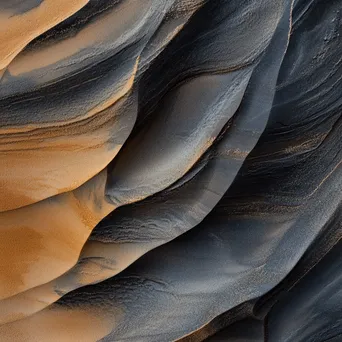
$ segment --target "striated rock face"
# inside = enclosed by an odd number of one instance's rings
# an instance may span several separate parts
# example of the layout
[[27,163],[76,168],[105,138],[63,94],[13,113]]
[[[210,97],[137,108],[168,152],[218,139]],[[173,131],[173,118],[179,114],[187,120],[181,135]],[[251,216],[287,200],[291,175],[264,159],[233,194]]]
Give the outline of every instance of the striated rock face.
[[111,341],[153,342],[186,341],[317,342],[342,340],[342,254],[342,167],[342,0],[0,0],[0,342]]

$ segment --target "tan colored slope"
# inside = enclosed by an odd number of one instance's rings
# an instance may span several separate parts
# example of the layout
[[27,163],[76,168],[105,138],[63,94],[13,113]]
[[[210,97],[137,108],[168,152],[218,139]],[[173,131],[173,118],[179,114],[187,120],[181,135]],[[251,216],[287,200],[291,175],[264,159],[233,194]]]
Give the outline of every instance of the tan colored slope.
[[35,38],[44,32],[48,30],[72,15],[88,3],[90,0],[44,0],[40,6],[34,8],[29,11],[19,15],[11,15],[11,13],[2,13],[0,16],[0,41],[5,43],[0,45],[0,70],[5,68],[26,45]]
[[106,179],[106,169],[91,180],[76,190],[59,195],[29,206],[14,210],[0,213],[0,299],[5,298],[27,289],[47,282],[62,274],[77,262],[81,249],[96,224],[115,208],[105,201],[104,190]]
[[99,104],[80,118],[60,123],[56,122],[40,127],[38,123],[33,126],[23,126],[16,128],[0,128],[0,152],[1,156],[0,175],[0,198],[5,200],[0,200],[0,212],[19,208],[76,188],[84,183],[106,167],[109,162],[113,159],[130,133],[134,124],[136,112],[125,103],[130,101],[128,93],[133,85],[138,62],[137,60],[127,79],[121,81],[121,86],[103,102]]
[[97,341],[109,334],[116,324],[115,319],[110,316],[104,314],[101,310],[83,307],[82,309],[76,309],[68,310],[64,308],[55,308],[52,310],[46,310],[26,320],[22,320],[13,324],[4,325],[1,329],[1,342],[54,342],[58,341],[67,342],[92,342]]
[[83,248],[81,255],[82,261],[58,278],[47,283],[30,289],[13,296],[0,300],[0,326],[7,323],[25,318],[38,312],[55,302],[65,294],[79,287],[99,282],[114,276],[120,272],[144,254],[160,244],[159,242],[141,243],[130,243],[116,244],[110,243],[106,244],[94,241],[88,241]]
[[[53,67],[64,60],[66,61],[80,54],[79,62],[84,62],[85,56],[89,59],[99,57],[101,52],[126,44],[133,37],[135,37],[146,22],[150,11],[150,0],[142,5],[138,0],[127,0],[117,4],[115,8],[108,13],[84,26],[77,33],[69,36],[52,44],[43,44],[37,48],[29,50],[24,50],[8,67],[9,73],[14,76],[21,76],[27,73],[48,67],[54,72]],[[70,62],[64,64],[70,67]],[[87,52],[87,49],[91,49],[91,53]],[[74,68],[79,68],[76,64]]]

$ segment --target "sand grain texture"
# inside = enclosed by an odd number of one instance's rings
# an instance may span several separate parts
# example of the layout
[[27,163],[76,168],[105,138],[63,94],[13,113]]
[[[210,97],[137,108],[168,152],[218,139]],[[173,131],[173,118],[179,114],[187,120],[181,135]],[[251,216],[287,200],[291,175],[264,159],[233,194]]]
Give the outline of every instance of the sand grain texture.
[[342,65],[341,60],[342,38],[341,0],[193,0],[88,0],[82,1],[18,0],[0,1],[0,342],[75,341],[189,342],[210,341],[245,342],[339,341],[342,335],[340,281],[342,158]]

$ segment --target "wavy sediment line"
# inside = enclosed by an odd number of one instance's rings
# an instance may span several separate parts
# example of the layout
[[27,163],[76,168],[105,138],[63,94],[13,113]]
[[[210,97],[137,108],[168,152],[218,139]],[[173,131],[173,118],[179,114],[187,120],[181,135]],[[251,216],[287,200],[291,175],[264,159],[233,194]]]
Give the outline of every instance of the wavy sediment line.
[[0,52],[0,69],[6,68],[11,61],[23,50],[28,43],[41,34],[61,22],[75,13],[87,4],[90,0],[61,0],[57,1],[53,0],[44,0],[41,4],[24,13],[11,15],[11,12],[1,14],[0,17],[1,24],[0,29],[0,42],[7,42],[1,45]]
[[1,280],[0,287],[0,298],[5,298],[27,289],[49,281],[62,274],[76,263],[81,249],[93,229],[99,221],[115,208],[106,202],[103,195],[106,178],[105,170],[91,180],[72,192],[62,194],[38,203],[15,210],[7,211],[0,214],[0,240],[2,257],[0,259]]
[[[97,106],[79,121],[73,120],[73,124],[40,128],[32,131],[13,134],[4,134],[0,136],[0,151],[2,158],[2,173],[0,177],[0,185],[1,197],[7,200],[1,202],[0,211],[11,210],[38,202],[52,196],[77,188],[105,168],[118,152],[130,133],[135,121],[136,115],[135,99],[129,93],[133,84],[134,72],[122,89]],[[31,181],[26,181],[29,172]],[[136,71],[137,61],[133,71]],[[27,164],[31,166],[25,168]]]
[[[110,231],[106,227],[107,241],[101,241],[101,224],[99,228],[100,234],[87,241],[83,248],[77,264],[63,275],[48,283],[0,301],[0,325],[32,314],[44,308],[59,299],[63,295],[79,287],[105,280],[119,273],[144,254],[150,250],[169,241],[193,227],[204,219],[204,218],[217,203],[234,178],[244,159],[234,156],[227,158],[225,151],[232,141],[239,141],[242,135],[237,127],[233,132],[229,132],[227,140],[220,143],[218,150],[210,160],[205,168],[194,178],[180,188],[168,194],[168,201],[166,206],[163,196],[150,199],[135,208],[119,208],[111,215],[109,222],[116,222],[116,225],[111,224]],[[257,140],[257,136],[248,140],[244,133],[245,140],[244,149],[250,150]],[[221,183],[227,184],[222,188]],[[123,237],[128,242],[122,241]]]
[[114,85],[118,88],[113,91],[108,98],[104,99],[104,101],[97,104],[87,112],[81,116],[71,119],[65,121],[57,122],[43,123],[35,124],[29,124],[22,127],[18,127],[14,126],[4,127],[0,128],[0,134],[5,135],[5,140],[9,134],[23,133],[52,127],[58,130],[59,127],[65,126],[88,119],[97,114],[103,111],[118,101],[122,98],[132,89],[139,62],[139,56],[133,64],[132,71],[131,69],[129,73],[127,79],[123,79],[122,82],[118,82]]
[[[160,1],[156,6],[152,6],[152,0],[143,4],[136,0],[128,0],[122,1],[110,0],[106,3],[92,1],[82,10],[76,13],[70,20],[70,26],[62,23],[45,34],[18,55],[9,66],[2,82],[6,87],[0,88],[0,94],[2,102],[11,96],[13,101],[19,96],[22,101],[29,92],[33,99],[36,90],[44,91],[47,86],[68,80],[69,84],[75,77],[80,81],[84,73],[88,76],[101,72],[101,64],[111,58],[112,66],[119,67],[124,64],[124,60],[114,62],[112,57],[135,45],[136,54],[133,58],[137,58],[147,42],[155,32],[164,18],[165,11],[169,5],[167,0]],[[127,55],[124,59],[131,59]]]
[[[18,330],[14,334],[10,327],[4,329],[1,333],[1,337],[5,342],[10,340],[15,341],[52,341],[75,342],[75,341],[90,342],[98,341],[107,335],[110,331],[113,325],[113,320],[109,317],[104,318],[99,309],[94,310],[91,308],[74,309],[70,310],[54,310],[44,315],[34,317],[34,323],[41,325],[41,329],[37,330],[35,325],[30,322],[23,322]],[[94,324],[96,325],[96,329],[94,329]]]
[[[60,303],[42,311],[36,315],[2,326],[0,332],[9,337],[16,331],[22,331],[23,326],[38,326],[41,317],[55,313],[62,308],[70,310],[70,307],[82,307],[84,303],[92,302],[93,307],[106,308],[100,318],[106,319],[112,315],[112,310],[125,308],[125,316],[120,316],[120,322],[106,341],[125,339],[136,341],[165,341],[177,339],[198,328],[218,315],[248,299],[258,297],[282,279],[282,274],[288,271],[288,260],[282,260],[283,269],[280,273],[279,252],[282,256],[283,248],[278,249],[274,243],[270,244],[269,238],[291,245],[302,235],[301,242],[309,243],[300,228],[303,222],[297,222],[293,225],[279,222],[276,235],[273,228],[272,238],[268,236],[266,225],[264,230],[259,226],[253,240],[254,248],[249,250],[252,254],[248,256],[236,245],[223,252],[227,248],[222,241],[238,241],[238,234],[242,229],[251,231],[256,229],[256,224],[252,225],[246,222],[242,226],[243,216],[236,225],[231,221],[231,233],[222,226],[219,231],[217,225],[213,230],[213,223],[209,219],[206,227],[202,227],[201,232],[195,232],[154,251],[136,263],[132,268],[115,278],[64,296]],[[314,223],[321,214],[317,207],[309,205],[307,213],[301,220],[307,222],[311,216],[307,234],[312,234],[313,228],[317,233],[322,222]],[[248,270],[246,262],[253,260],[257,257],[266,257],[267,262],[259,267],[251,264]],[[218,248],[225,256],[220,270],[217,262]],[[250,294],[247,284],[253,280],[256,286],[254,295]],[[193,300],[194,284],[196,284],[196,293],[201,293],[201,299]],[[289,256],[292,264],[295,265],[300,256]],[[214,295],[220,297],[215,300],[215,311],[210,310]],[[237,257],[238,265],[231,260],[227,263],[229,255]],[[214,258],[216,267],[212,267],[213,260],[203,263],[210,255]],[[270,254],[260,251],[260,246],[270,248]],[[193,260],[197,256],[201,261],[201,265],[194,265]],[[148,315],[142,315],[147,303],[150,309]],[[332,199],[332,193],[329,189],[324,198]],[[153,332],[147,322],[154,320]],[[289,234],[284,234],[284,230],[294,233],[288,241]],[[198,314],[194,315],[194,308],[202,308]],[[239,275],[232,284],[231,277],[235,274]],[[58,331],[58,327],[50,333],[55,337]],[[186,278],[179,277],[179,273],[188,274]],[[34,328],[28,337],[34,339]],[[245,237],[240,237],[241,248]],[[164,321],[173,322],[165,327]],[[141,330],[145,325],[146,333]],[[258,235],[264,231],[264,237]],[[227,287],[230,294],[227,299]],[[207,251],[204,259],[203,250]],[[314,210],[318,215],[312,216]],[[259,217],[259,225],[263,225]],[[317,199],[313,198],[311,204]],[[303,245],[302,251],[306,250]],[[195,247],[193,241],[197,242]],[[316,195],[321,198],[321,194]]]
[[[193,166],[203,153],[207,150],[218,135],[227,121],[233,116],[240,103],[252,71],[251,68],[234,73],[212,76],[201,76],[193,79],[170,92],[163,102],[160,109],[163,114],[132,140],[127,142],[124,153],[116,159],[114,167],[110,169],[110,174],[106,194],[115,205],[120,205],[135,202],[137,198],[141,200],[166,188],[184,175]],[[198,107],[199,100],[203,101]]]
[[[110,342],[237,341],[338,340],[341,336],[340,249],[342,206],[342,126],[341,107],[342,66],[340,53],[341,0],[193,0],[91,0],[74,13],[62,18],[70,8],[42,0],[14,0],[0,5],[0,17],[11,23],[7,33],[0,28],[0,37],[8,38],[21,30],[20,19],[44,13],[24,34],[0,48],[0,53],[12,46],[7,65],[1,69],[0,90],[0,340],[5,342],[68,341]],[[33,39],[16,55],[16,49],[28,39]],[[57,11],[49,17],[45,6]]]
[[[272,105],[274,90],[267,91],[267,82],[273,90],[284,53],[278,53],[278,64],[274,64],[273,68],[274,74],[272,80],[263,78],[262,70],[269,67],[267,58],[257,66],[250,80],[250,73],[244,70],[241,72],[248,75],[249,84],[247,91],[249,96],[245,98],[235,116],[232,125],[226,130],[223,139],[215,149],[206,166],[192,179],[180,187],[166,193],[168,200],[165,204],[165,195],[155,196],[136,206],[119,209],[112,214],[108,221],[116,223],[104,231],[106,239],[102,241],[101,224],[98,234],[93,235],[83,248],[77,265],[59,278],[37,288],[32,289],[0,303],[0,308],[3,313],[1,319],[2,323],[9,322],[25,315],[30,315],[42,309],[53,302],[59,297],[79,287],[105,280],[120,272],[148,251],[175,238],[200,223],[218,202],[233,181],[238,171],[248,154],[254,147],[266,125]],[[222,95],[220,94],[210,98],[213,104],[205,106],[215,113],[215,107],[226,108],[225,104],[235,100],[229,96],[225,98],[226,103],[220,99]],[[275,58],[273,50],[275,44],[283,44],[285,49],[287,45],[287,39],[279,39],[278,32],[269,48],[270,58]],[[264,104],[263,110],[259,112],[257,124],[250,121],[254,110],[255,104],[262,100]],[[227,87],[223,82],[224,95],[230,94],[226,89],[236,91],[236,86]],[[42,302],[38,299],[42,293],[49,293],[47,300]],[[205,75],[204,82],[211,78]],[[283,32],[280,28],[280,37]],[[236,153],[232,151],[245,151]],[[184,129],[184,125],[179,126]],[[171,125],[168,119],[167,123]]]

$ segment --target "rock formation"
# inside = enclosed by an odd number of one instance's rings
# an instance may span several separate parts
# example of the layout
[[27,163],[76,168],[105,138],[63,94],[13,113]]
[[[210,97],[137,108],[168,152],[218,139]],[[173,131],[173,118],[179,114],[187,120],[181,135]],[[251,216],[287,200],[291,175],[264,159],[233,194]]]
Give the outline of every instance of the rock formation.
[[203,341],[334,342],[342,340],[342,297],[341,293],[342,181],[342,0],[0,0],[0,342],[130,341],[135,342]]

